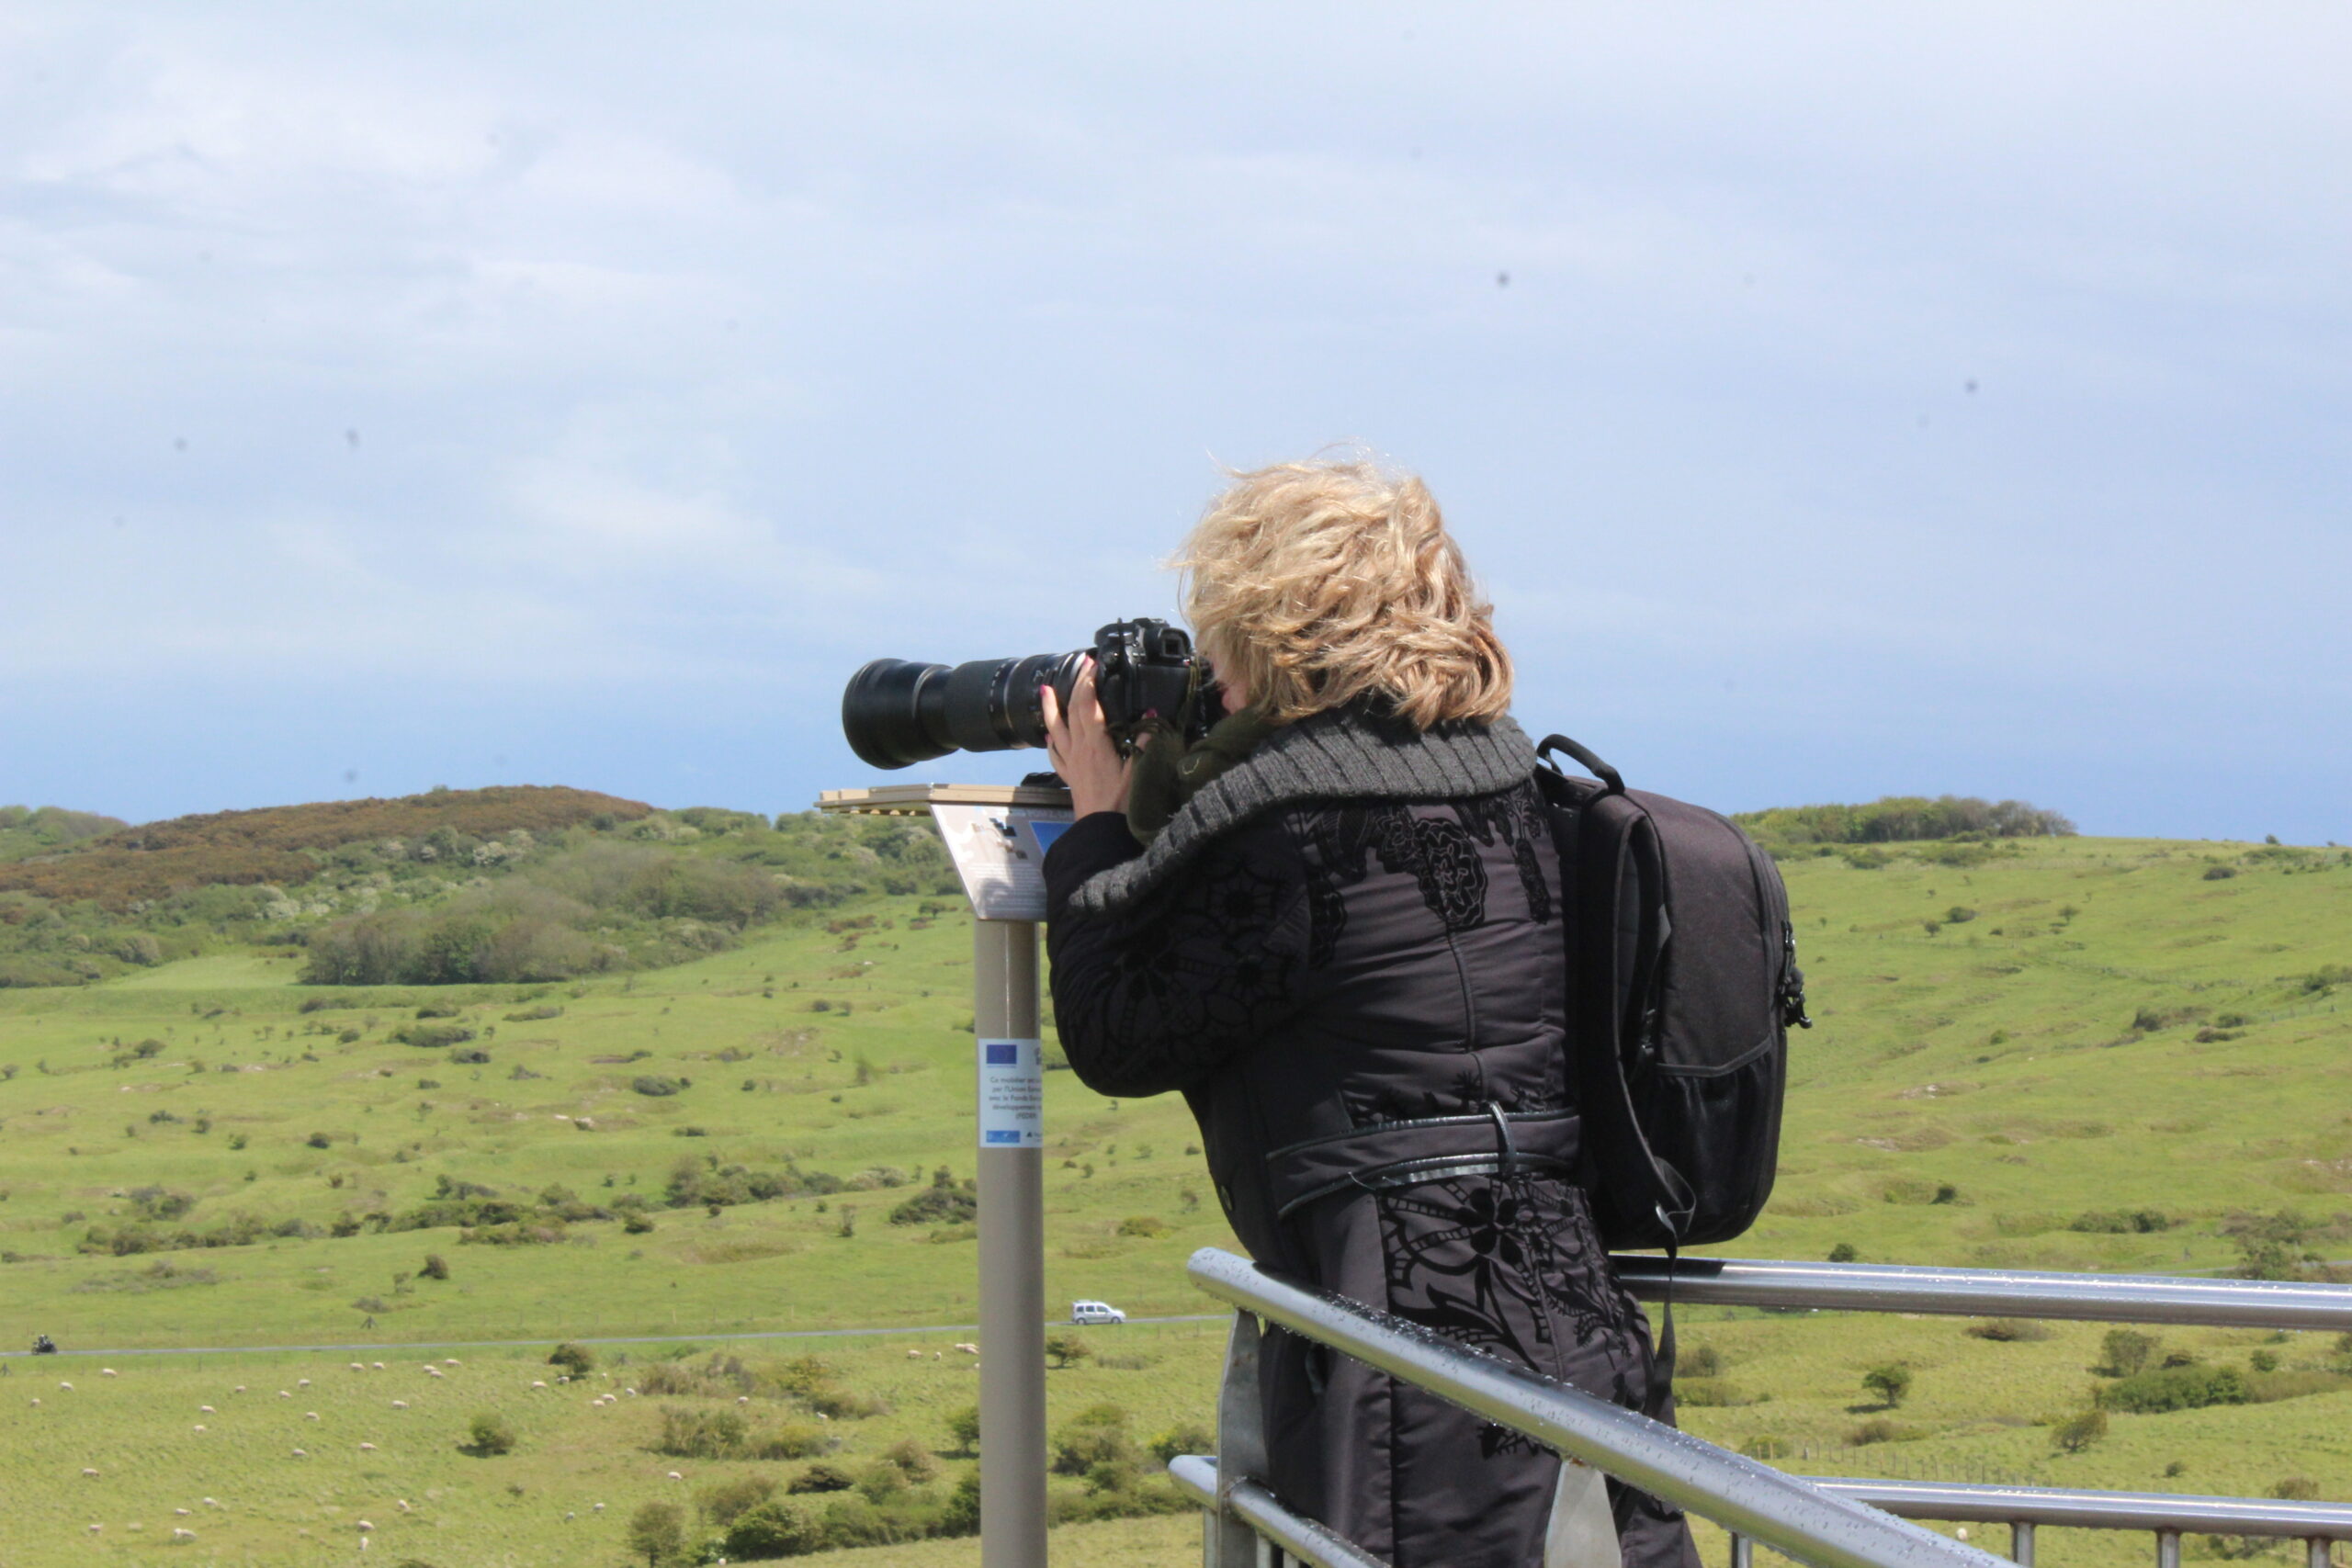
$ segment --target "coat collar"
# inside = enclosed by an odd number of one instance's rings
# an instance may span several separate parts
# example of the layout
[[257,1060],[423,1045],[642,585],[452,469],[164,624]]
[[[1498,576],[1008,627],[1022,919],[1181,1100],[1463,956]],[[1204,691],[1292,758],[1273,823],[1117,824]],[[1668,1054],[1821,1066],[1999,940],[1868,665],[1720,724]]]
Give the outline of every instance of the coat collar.
[[1078,887],[1069,907],[1088,914],[1115,913],[1159,885],[1214,839],[1266,812],[1300,802],[1334,800],[1432,801],[1492,794],[1524,783],[1537,766],[1534,750],[1523,731],[1508,716],[1487,723],[1459,722],[1419,731],[1401,720],[1374,715],[1362,705],[1350,705],[1278,728],[1246,758],[1193,795],[1139,856],[1098,873]]

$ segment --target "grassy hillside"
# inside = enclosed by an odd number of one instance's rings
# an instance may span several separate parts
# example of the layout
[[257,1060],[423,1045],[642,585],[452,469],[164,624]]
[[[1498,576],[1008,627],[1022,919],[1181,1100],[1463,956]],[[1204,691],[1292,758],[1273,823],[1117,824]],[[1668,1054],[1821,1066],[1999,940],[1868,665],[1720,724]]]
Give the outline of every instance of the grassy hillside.
[[[747,1410],[760,1429],[814,1420],[779,1368],[808,1345],[729,1337],[824,1326],[960,1325],[974,1316],[973,1251],[957,1197],[971,1171],[969,923],[958,900],[873,889],[823,908],[784,908],[721,950],[671,967],[530,985],[304,987],[305,947],[219,938],[206,953],[74,987],[0,990],[0,1334],[54,1333],[68,1348],[369,1343],[378,1352],[197,1358],[0,1362],[40,1411],[0,1427],[0,1472],[39,1504],[0,1512],[0,1556],[25,1565],[116,1556],[269,1562],[351,1561],[357,1517],[379,1526],[376,1557],[454,1563],[620,1562],[627,1515],[731,1476],[797,1477],[814,1461],[691,1460],[652,1452],[663,1418],[653,1400],[555,1384],[538,1352],[450,1350],[464,1365],[427,1378],[424,1341],[684,1334],[747,1360],[752,1385],[667,1397],[679,1410]],[[1798,1037],[1780,1190],[1737,1254],[2117,1269],[2309,1271],[2352,1254],[2352,855],[2287,848],[2041,838],[1922,845],[1833,843],[1783,852],[1820,1028]],[[2324,1496],[2352,1498],[2352,1408],[2332,1342],[2212,1331],[2165,1335],[2165,1347],[2293,1398],[2160,1415],[2120,1414],[2085,1452],[2057,1451],[2047,1422],[2086,1407],[2104,1354],[2096,1327],[2007,1341],[1973,1337],[1955,1321],[1690,1313],[1686,1331],[1722,1359],[1689,1424],[1816,1472],[1998,1474],[2106,1485],[2257,1493],[2304,1477]],[[1203,1311],[1181,1273],[1193,1247],[1232,1244],[1207,1195],[1181,1102],[1102,1100],[1059,1072],[1048,1076],[1048,1297],[1105,1296],[1140,1315]],[[833,1381],[890,1408],[825,1424],[853,1473],[908,1437],[948,1452],[921,1506],[948,1507],[961,1466],[941,1423],[972,1390],[960,1333],[820,1342]],[[1209,1411],[1218,1348],[1214,1325],[1092,1331],[1095,1362],[1054,1373],[1057,1414],[1114,1402],[1138,1441]],[[1084,1526],[1057,1536],[1070,1561],[1178,1562],[1198,1539],[1182,1519]],[[507,1412],[522,1440],[506,1457],[458,1451],[476,1407]],[[2138,1562],[2145,1541],[2055,1535],[2052,1561]],[[1900,1359],[1915,1381],[1900,1409],[1873,1409],[1861,1372]],[[968,1541],[877,1548],[877,1565],[970,1562]]]
[[725,948],[785,910],[825,904],[866,891],[955,892],[936,839],[905,822],[763,817],[707,807],[670,812],[589,791],[519,786],[216,814],[127,828],[107,818],[8,807],[0,825],[0,987],[81,986],[179,960],[266,947],[301,952],[305,981],[334,985],[547,981],[664,965]]

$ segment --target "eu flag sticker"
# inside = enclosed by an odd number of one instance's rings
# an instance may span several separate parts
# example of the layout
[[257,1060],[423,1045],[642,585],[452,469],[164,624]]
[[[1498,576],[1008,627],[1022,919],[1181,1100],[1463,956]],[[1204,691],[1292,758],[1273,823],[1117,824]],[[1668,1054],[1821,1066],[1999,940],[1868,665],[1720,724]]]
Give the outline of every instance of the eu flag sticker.
[[981,1147],[1042,1149],[1043,1064],[1041,1040],[1035,1038],[979,1039],[977,1078],[979,1144]]

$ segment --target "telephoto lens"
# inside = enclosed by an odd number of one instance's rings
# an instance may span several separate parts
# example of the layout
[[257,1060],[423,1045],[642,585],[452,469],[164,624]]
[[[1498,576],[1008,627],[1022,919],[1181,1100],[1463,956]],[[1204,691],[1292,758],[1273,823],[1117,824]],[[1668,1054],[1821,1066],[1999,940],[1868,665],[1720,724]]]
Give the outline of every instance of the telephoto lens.
[[983,751],[1042,747],[1046,743],[1039,686],[1051,682],[1065,697],[1086,656],[1084,652],[971,661],[953,667],[888,659],[873,660],[855,673],[843,693],[843,732],[854,752],[869,765],[894,770],[959,750]]
[[896,770],[959,750],[983,751],[1044,747],[1046,739],[1040,688],[1050,683],[1065,705],[1089,656],[1097,662],[1097,688],[1110,732],[1125,746],[1152,714],[1202,733],[1216,704],[1185,631],[1156,619],[1114,622],[1099,629],[1092,649],[949,665],[884,659],[866,663],[848,682],[842,700],[843,733],[854,753],[871,766]]

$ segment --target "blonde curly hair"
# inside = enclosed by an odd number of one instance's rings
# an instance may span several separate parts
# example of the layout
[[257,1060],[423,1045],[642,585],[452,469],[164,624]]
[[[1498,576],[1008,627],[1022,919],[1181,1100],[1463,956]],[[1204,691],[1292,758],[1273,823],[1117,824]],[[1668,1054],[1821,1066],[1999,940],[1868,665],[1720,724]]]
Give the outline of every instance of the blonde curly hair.
[[1420,730],[1449,720],[1491,720],[1508,711],[1513,682],[1511,661],[1491,626],[1491,606],[1477,589],[1431,495],[1419,477],[1389,472],[1366,457],[1284,463],[1234,476],[1169,564],[1184,574],[1183,609],[1218,671],[1246,687],[1255,706],[1275,723],[1288,722],[1367,696],[1379,696]]

